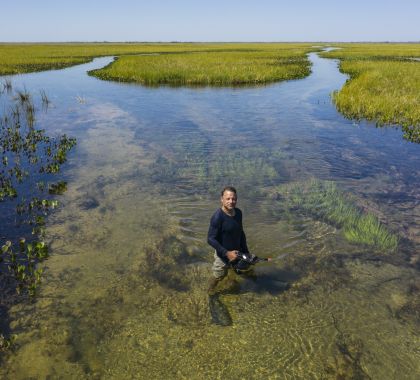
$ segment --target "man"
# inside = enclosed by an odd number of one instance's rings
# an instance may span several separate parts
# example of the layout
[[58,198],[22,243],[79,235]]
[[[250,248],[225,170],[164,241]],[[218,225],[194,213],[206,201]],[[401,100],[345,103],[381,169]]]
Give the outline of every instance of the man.
[[208,233],[208,242],[215,250],[214,258],[215,258],[212,269],[213,273],[213,277],[210,283],[209,292],[213,292],[217,285],[226,275],[230,262],[236,259],[238,251],[248,253],[249,251],[247,246],[246,239],[242,224],[242,213],[240,209],[236,208],[237,198],[237,193],[235,188],[231,186],[226,186],[221,193],[221,207],[213,215],[210,221],[210,225]]

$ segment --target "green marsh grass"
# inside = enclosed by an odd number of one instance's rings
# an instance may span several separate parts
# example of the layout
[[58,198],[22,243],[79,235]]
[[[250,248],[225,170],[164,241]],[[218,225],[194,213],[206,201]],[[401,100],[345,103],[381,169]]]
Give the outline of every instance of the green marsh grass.
[[284,207],[289,211],[299,211],[309,216],[335,226],[341,229],[345,238],[352,243],[358,243],[386,252],[391,252],[395,251],[398,245],[398,237],[387,229],[373,213],[365,213],[355,205],[351,197],[339,190],[334,182],[328,181],[311,180],[304,182],[300,182],[279,186],[277,189]]
[[[165,44],[129,43],[112,44],[98,43],[96,44],[0,44],[0,75],[14,74],[62,68],[88,62],[95,57],[106,56],[121,56],[116,62],[103,70],[95,71],[94,74],[104,79],[154,84],[158,83],[195,84],[229,84],[258,83],[304,77],[309,74],[309,63],[304,54],[314,50],[310,44],[266,43],[172,43]],[[121,57],[135,54],[163,54],[164,56]],[[147,68],[148,63],[157,64],[154,68]]]
[[239,51],[209,52],[174,54],[167,54],[143,56],[123,56],[105,68],[92,71],[91,74],[102,79],[140,83],[146,85],[214,85],[218,86],[229,85],[263,84],[269,82],[301,78],[307,76],[310,72],[310,64],[305,55],[308,50],[304,49],[275,49],[264,51]]
[[420,44],[343,44],[341,49],[322,54],[324,57],[341,59],[340,70],[350,75],[350,79],[346,83],[341,90],[333,93],[333,99],[339,111],[349,118],[360,119],[364,118],[368,120],[376,121],[378,125],[392,125],[397,124],[402,126],[406,140],[420,143],[420,62],[415,59],[420,59]]

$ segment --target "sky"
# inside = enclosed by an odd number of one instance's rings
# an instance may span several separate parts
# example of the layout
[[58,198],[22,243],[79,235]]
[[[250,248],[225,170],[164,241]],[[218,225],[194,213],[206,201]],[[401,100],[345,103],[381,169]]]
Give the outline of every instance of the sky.
[[173,41],[215,42],[236,41],[240,42],[269,41],[285,42],[290,41],[340,41],[344,42],[355,41],[420,41],[420,0],[354,0],[350,1],[330,0],[212,0],[205,1],[193,0],[43,0],[0,0],[0,42],[37,42],[104,41],[116,42],[137,41],[162,42]]

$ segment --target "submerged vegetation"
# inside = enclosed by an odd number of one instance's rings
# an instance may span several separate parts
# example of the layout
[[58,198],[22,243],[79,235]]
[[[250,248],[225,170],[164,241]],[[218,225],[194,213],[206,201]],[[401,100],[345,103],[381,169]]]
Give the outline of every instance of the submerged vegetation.
[[254,195],[260,191],[263,186],[273,185],[278,178],[281,170],[281,152],[260,148],[250,148],[246,150],[232,150],[227,153],[210,155],[204,150],[193,153],[174,143],[174,157],[165,157],[161,155],[146,171],[153,181],[160,184],[165,183],[169,184],[178,183],[193,182],[196,187],[208,192],[216,192],[226,184],[234,184],[239,187],[249,195]]
[[384,252],[385,253],[395,251],[398,245],[398,237],[387,229],[378,219],[374,214],[364,212],[355,205],[350,196],[340,191],[336,186],[334,182],[314,180],[310,180],[306,182],[300,182],[288,184],[277,187],[277,193],[281,200],[282,206],[288,211],[296,211],[301,212],[309,216],[335,226],[341,229],[346,239],[353,243],[359,243]]
[[[9,98],[6,101],[8,108],[0,119],[0,144],[1,148],[0,191],[0,203],[3,209],[0,260],[0,287],[3,292],[5,287],[15,287],[18,294],[25,292],[34,295],[42,274],[42,268],[37,268],[37,263],[48,257],[48,246],[44,241],[45,217],[52,210],[58,206],[58,201],[51,198],[48,194],[60,194],[65,191],[66,183],[62,181],[54,184],[52,176],[59,172],[62,164],[66,162],[68,152],[76,143],[75,139],[69,138],[65,135],[54,137],[46,135],[45,131],[36,128],[35,107],[31,94],[25,91],[12,91],[11,82],[6,82],[3,87]],[[47,101],[45,93],[41,93],[43,107]]]
[[334,93],[333,98],[339,111],[347,117],[357,119],[365,118],[369,120],[376,121],[378,125],[388,124],[392,125],[397,124],[402,126],[405,138],[410,141],[420,143],[420,44],[343,44],[341,49],[321,54],[325,57],[341,59],[340,70],[350,75],[350,78],[341,90]]

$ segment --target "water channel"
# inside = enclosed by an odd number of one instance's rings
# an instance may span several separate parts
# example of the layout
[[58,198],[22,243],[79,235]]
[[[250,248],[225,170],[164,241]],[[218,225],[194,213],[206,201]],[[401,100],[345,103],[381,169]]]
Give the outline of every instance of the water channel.
[[[87,75],[86,71],[106,65],[112,58],[99,58],[90,63],[71,68],[11,77],[14,86],[36,93],[43,89],[53,102],[47,113],[39,113],[37,123],[49,133],[66,133],[79,141],[62,170],[69,188],[59,199],[62,206],[48,218],[47,229],[52,255],[45,263],[45,276],[35,302],[21,303],[9,310],[10,327],[17,337],[14,351],[3,360],[1,373],[5,378],[150,379],[324,379],[329,378],[418,379],[420,375],[419,301],[415,293],[419,291],[420,195],[420,146],[403,140],[400,128],[378,128],[372,123],[349,121],[337,112],[329,95],[342,87],[347,77],[338,71],[338,61],[322,59],[314,53],[310,55],[312,74],[304,79],[250,88],[197,88],[151,87],[102,81]],[[256,255],[273,257],[273,263],[261,263],[255,268],[256,280],[230,274],[221,286],[219,299],[233,321],[228,327],[212,323],[207,288],[213,253],[206,240],[209,219],[219,205],[219,191],[225,185],[236,185],[249,247]],[[292,183],[307,188],[314,179],[320,184],[331,180],[342,194],[349,194],[360,209],[374,214],[400,240],[396,252],[383,252],[346,240],[341,228],[292,208],[284,211],[278,189]]]

